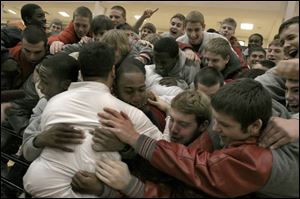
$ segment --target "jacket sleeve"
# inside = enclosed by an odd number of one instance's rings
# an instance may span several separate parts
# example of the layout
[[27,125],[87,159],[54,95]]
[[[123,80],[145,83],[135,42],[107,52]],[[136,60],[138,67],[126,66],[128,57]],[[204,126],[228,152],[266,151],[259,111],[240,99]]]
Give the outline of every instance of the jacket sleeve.
[[68,25],[61,33],[57,35],[53,35],[48,38],[48,42],[50,46],[54,41],[60,41],[64,43],[65,44],[70,44],[75,43],[80,41],[80,37],[79,39],[76,34],[74,29],[74,25],[72,21],[68,24]]
[[190,186],[202,191],[211,196],[220,197],[233,197],[245,195],[252,192],[258,191],[267,181],[271,171],[272,163],[272,155],[269,150],[254,146],[247,146],[243,148],[234,147],[224,150],[215,151],[211,153],[203,149],[189,148],[183,145],[164,141],[156,141],[146,137],[147,136],[140,136],[136,145],[135,148],[140,155],[149,160],[154,167],[180,180]]

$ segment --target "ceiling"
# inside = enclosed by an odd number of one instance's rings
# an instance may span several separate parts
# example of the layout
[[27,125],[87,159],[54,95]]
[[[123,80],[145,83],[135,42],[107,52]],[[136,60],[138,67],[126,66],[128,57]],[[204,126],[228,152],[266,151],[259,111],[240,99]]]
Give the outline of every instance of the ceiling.
[[[169,21],[172,16],[177,13],[181,13],[186,16],[190,11],[195,10],[201,11],[205,18],[206,29],[211,28],[218,30],[219,26],[219,22],[228,17],[234,18],[238,24],[235,35],[240,40],[244,40],[247,44],[247,39],[251,34],[256,32],[263,35],[265,45],[272,40],[285,16],[288,3],[287,1],[171,1],[98,1],[97,4],[105,9],[100,9],[96,6],[96,1],[31,1],[29,2],[39,4],[48,14],[46,16],[48,23],[54,18],[59,18],[67,24],[72,19],[63,17],[58,14],[59,11],[66,11],[71,17],[73,11],[79,6],[83,5],[91,9],[91,11],[99,11],[93,14],[107,14],[110,9],[113,5],[121,5],[127,10],[127,22],[132,25],[136,22],[134,15],[141,15],[146,8],[153,9],[160,8],[150,19],[146,21],[155,24],[159,32],[167,31],[169,26]],[[20,19],[20,8],[30,1],[1,1],[4,6],[3,11],[1,14],[1,22],[4,23],[8,20],[16,20]],[[239,25],[241,22],[254,24],[254,29],[250,31],[240,30]],[[293,9],[298,11],[293,15],[299,15],[299,3],[297,0],[296,5],[298,7]],[[14,15],[6,11],[9,9],[13,10],[18,13]]]

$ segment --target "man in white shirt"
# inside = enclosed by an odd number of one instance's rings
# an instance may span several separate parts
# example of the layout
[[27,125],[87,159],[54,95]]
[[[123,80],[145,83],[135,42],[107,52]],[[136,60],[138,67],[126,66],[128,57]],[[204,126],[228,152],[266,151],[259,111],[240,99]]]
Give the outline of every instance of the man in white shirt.
[[[162,139],[163,135],[150,121],[143,112],[123,102],[111,95],[110,91],[115,75],[113,63],[114,63],[114,50],[106,44],[102,43],[89,43],[80,51],[78,59],[81,69],[81,74],[84,81],[71,83],[69,90],[53,97],[48,103],[42,115],[41,122],[41,131],[47,129],[56,124],[62,123],[71,125],[75,128],[85,131],[85,138],[82,144],[78,145],[71,144],[67,146],[75,152],[64,152],[60,150],[47,147],[44,148],[40,156],[32,163],[23,179],[25,190],[34,197],[100,197],[93,195],[76,193],[72,190],[71,185],[72,178],[77,171],[83,170],[91,172],[95,172],[95,161],[103,158],[120,159],[119,153],[115,152],[102,152],[106,150],[99,145],[94,144],[92,133],[96,127],[101,127],[97,113],[102,111],[104,107],[110,107],[127,113],[140,133],[147,135],[155,139]],[[115,192],[107,187],[103,187],[101,197],[110,197],[114,196]]]

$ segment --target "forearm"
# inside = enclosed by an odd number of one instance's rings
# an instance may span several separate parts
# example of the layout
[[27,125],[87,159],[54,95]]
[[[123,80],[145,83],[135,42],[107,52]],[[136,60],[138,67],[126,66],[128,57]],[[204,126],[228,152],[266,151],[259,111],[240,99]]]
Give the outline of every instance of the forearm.
[[143,23],[146,18],[145,19],[142,15],[136,22],[133,27],[134,32],[138,34],[139,34],[139,29]]
[[43,149],[44,148],[39,148],[35,146],[33,142],[35,137],[30,137],[23,145],[23,153],[24,157],[26,160],[31,162],[35,160],[41,153]]

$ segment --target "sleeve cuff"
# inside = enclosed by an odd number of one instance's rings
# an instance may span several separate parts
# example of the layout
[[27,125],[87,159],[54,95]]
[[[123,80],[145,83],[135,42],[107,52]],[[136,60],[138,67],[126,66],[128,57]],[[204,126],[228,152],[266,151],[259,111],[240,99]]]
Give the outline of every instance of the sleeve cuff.
[[133,176],[132,177],[130,181],[126,187],[122,190],[121,191],[127,196],[134,198],[142,198],[144,194],[144,188],[145,190],[144,183],[137,178]]
[[135,146],[134,147],[137,152],[138,153],[143,157],[150,161],[153,153],[156,147],[156,145],[157,141],[145,135],[140,135]]

